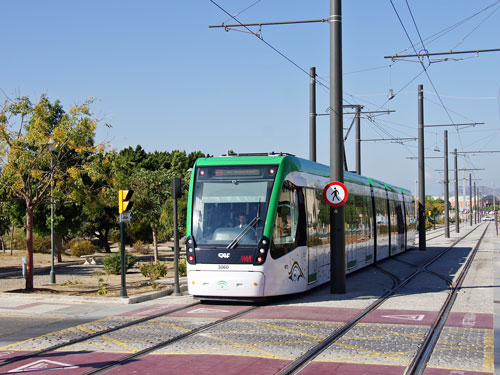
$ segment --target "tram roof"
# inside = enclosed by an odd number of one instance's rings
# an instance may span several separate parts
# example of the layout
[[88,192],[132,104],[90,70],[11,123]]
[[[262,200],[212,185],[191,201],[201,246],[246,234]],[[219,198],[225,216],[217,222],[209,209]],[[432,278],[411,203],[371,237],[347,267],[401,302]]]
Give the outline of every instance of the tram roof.
[[[196,166],[251,165],[279,165],[284,167],[290,171],[298,171],[326,177],[330,177],[330,170],[329,166],[294,156],[294,155],[283,153],[272,153],[268,154],[262,153],[256,154],[237,154],[218,157],[199,158],[196,162]],[[375,188],[386,189],[393,192],[398,193],[402,192],[406,195],[412,196],[409,190],[374,179],[346,171],[344,174],[344,181],[360,185],[369,186],[372,184]]]

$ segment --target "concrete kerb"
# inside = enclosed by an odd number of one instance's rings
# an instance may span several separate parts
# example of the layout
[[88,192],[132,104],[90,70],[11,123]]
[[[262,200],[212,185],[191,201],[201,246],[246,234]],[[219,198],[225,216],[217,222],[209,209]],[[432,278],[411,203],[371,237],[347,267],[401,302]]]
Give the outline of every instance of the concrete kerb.
[[[164,290],[145,293],[136,296],[126,297],[119,297],[75,296],[62,295],[44,294],[38,294],[34,293],[32,294],[18,293],[0,292],[0,299],[4,298],[19,299],[28,299],[31,301],[41,301],[54,303],[61,302],[59,303],[70,302],[82,303],[87,302],[107,304],[134,304],[156,299],[170,295],[174,293],[174,288],[169,288]],[[181,292],[187,291],[187,285],[181,285],[180,288]]]

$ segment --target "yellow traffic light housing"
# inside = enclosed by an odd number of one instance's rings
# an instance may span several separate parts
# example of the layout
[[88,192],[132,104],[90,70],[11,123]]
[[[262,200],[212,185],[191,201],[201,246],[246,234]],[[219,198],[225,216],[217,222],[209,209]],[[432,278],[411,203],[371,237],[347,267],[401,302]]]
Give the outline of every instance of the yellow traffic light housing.
[[134,202],[130,202],[130,200],[133,194],[133,190],[119,190],[119,213],[125,213],[129,212],[132,207],[133,203]]

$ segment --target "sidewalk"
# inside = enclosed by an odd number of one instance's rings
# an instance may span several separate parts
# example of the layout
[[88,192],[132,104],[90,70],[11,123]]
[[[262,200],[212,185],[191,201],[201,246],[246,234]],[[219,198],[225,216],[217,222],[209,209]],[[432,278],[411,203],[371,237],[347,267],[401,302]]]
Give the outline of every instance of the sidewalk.
[[[0,270],[0,299],[13,298],[49,301],[53,302],[55,300],[61,303],[70,301],[75,302],[118,303],[132,304],[167,296],[174,293],[174,277],[168,277],[156,280],[156,283],[172,286],[160,290],[156,290],[144,285],[148,280],[135,269],[127,272],[127,288],[129,297],[100,296],[96,293],[99,286],[99,279],[103,280],[107,288],[116,294],[120,289],[119,275],[102,275],[102,265],[83,265],[84,261],[79,261],[55,264],[56,283],[59,287],[63,285],[84,285],[92,290],[88,291],[77,292],[73,290],[50,292],[54,285],[50,283],[50,266],[36,268],[33,282],[34,288],[42,290],[41,292],[26,293],[22,292],[16,293],[11,291],[21,290],[25,289],[25,280],[22,274],[21,267],[5,267]],[[187,291],[187,282],[186,277],[179,277],[179,286],[181,291]],[[141,291],[132,292],[137,286],[137,282],[141,282]]]

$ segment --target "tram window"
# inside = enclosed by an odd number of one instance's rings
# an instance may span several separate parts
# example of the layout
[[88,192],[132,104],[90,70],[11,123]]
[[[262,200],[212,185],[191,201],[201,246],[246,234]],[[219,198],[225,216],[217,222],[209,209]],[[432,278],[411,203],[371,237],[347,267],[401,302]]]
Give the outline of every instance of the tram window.
[[416,220],[415,215],[414,202],[406,202],[406,207],[407,219],[406,217],[407,223],[407,229],[408,231],[412,231],[416,230]]
[[315,191],[316,199],[318,203],[319,210],[318,215],[318,228],[317,228],[319,239],[320,237],[321,244],[330,244],[330,206],[328,206],[324,199],[321,190]]
[[397,230],[398,234],[403,234],[404,232],[404,227],[403,210],[402,203],[398,201],[399,202],[395,202],[395,206],[397,219]]
[[316,198],[315,190],[311,189],[305,189],[304,194],[305,192],[306,209],[307,231],[307,246],[311,247],[314,246],[319,245],[318,224],[319,202]]
[[329,223],[329,206],[326,204],[322,195],[322,191],[313,189],[304,189],[306,211],[307,233],[307,246],[311,247],[315,246],[328,244],[330,242]]
[[389,221],[387,209],[387,200],[383,198],[379,197],[375,197],[376,222],[377,226],[377,235],[379,239],[383,237],[388,237],[388,229]]
[[299,220],[299,208],[298,191],[294,189],[292,185],[286,182],[285,181],[281,192],[277,209],[273,234],[273,240],[271,250],[271,256],[275,259],[280,257],[292,250],[298,245],[296,239]]

